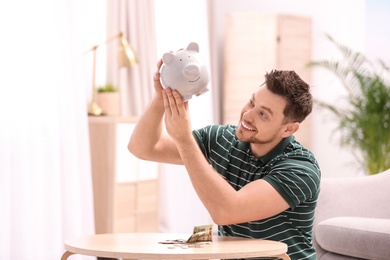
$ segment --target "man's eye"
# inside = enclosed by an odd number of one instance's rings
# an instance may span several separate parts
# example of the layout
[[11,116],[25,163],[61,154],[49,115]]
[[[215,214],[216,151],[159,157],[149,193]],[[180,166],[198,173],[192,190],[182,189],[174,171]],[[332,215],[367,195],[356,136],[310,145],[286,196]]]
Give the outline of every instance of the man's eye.
[[249,104],[253,106],[254,104],[253,100],[251,98],[249,101]]
[[262,118],[267,118],[267,114],[265,112],[261,112],[259,113]]

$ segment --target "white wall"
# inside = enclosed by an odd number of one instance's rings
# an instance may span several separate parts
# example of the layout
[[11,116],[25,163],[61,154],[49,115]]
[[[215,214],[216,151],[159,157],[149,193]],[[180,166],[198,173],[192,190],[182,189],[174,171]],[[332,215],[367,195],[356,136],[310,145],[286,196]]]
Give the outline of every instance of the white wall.
[[[80,36],[80,40],[83,44],[84,48],[79,54],[83,64],[83,70],[81,73],[85,87],[86,94],[88,103],[92,98],[92,87],[93,59],[93,52],[89,50],[96,45],[100,45],[96,52],[96,66],[95,85],[100,86],[106,84],[106,65],[107,61],[106,56],[106,49],[107,47],[104,43],[109,36],[106,35],[106,1],[102,0],[92,1],[88,0],[81,3],[79,8],[75,8],[74,13],[83,12],[79,15],[84,18],[82,22],[75,27],[85,32]],[[79,11],[84,7],[83,11]]]
[[390,66],[390,35],[388,32],[388,26],[390,23],[390,1],[384,0],[368,0],[367,3],[367,28],[366,35],[367,47],[366,51],[368,56],[373,59],[382,59],[386,64]]

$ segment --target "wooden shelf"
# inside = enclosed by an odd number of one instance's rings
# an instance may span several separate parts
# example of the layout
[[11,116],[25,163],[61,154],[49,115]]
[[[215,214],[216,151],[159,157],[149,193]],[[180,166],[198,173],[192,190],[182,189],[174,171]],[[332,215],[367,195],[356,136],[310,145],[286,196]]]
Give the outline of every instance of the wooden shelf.
[[97,234],[103,233],[120,232],[154,232],[158,231],[158,171],[159,167],[157,163],[142,161],[133,156],[127,149],[128,141],[136,122],[136,118],[99,116],[89,116],[90,148],[94,198],[95,230]]

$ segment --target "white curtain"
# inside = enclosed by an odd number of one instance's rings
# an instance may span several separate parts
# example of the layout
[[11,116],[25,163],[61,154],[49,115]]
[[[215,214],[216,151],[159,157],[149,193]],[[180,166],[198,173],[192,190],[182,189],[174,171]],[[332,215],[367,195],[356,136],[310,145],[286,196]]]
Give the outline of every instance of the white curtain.
[[0,259],[59,259],[64,251],[64,240],[78,235],[88,235],[94,232],[88,133],[85,86],[80,68],[81,56],[84,46],[78,46],[83,36],[82,19],[86,6],[75,1],[63,0],[22,0],[20,1],[1,1],[0,6],[0,29],[2,36],[0,46],[0,167]]
[[123,34],[135,51],[138,58],[138,64],[130,68],[118,68],[116,56],[118,45],[108,48],[107,53],[107,81],[119,87],[121,99],[121,114],[124,116],[140,116],[149,102],[154,92],[152,78],[156,68],[157,57],[156,52],[155,22],[154,19],[154,0],[107,0],[107,36],[115,35],[119,32],[123,32]]
[[217,14],[220,10],[219,11],[217,0],[207,0],[206,3],[207,12],[208,30],[209,41],[210,55],[210,71],[212,75],[211,80],[213,94],[212,98],[213,114],[213,121],[216,123],[222,123],[222,114],[223,90],[223,61],[224,57],[223,52],[223,45],[224,43],[219,40],[220,35],[215,21]]

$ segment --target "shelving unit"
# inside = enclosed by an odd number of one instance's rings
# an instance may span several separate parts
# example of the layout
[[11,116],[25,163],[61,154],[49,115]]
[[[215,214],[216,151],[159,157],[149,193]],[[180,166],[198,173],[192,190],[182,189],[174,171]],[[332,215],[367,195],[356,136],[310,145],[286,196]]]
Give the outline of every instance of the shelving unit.
[[142,161],[133,156],[127,149],[128,142],[136,122],[136,118],[113,117],[103,116],[96,117],[90,116],[89,123],[91,158],[94,198],[95,228],[97,234],[103,233],[120,232],[158,232],[158,174],[159,168],[158,163]]

